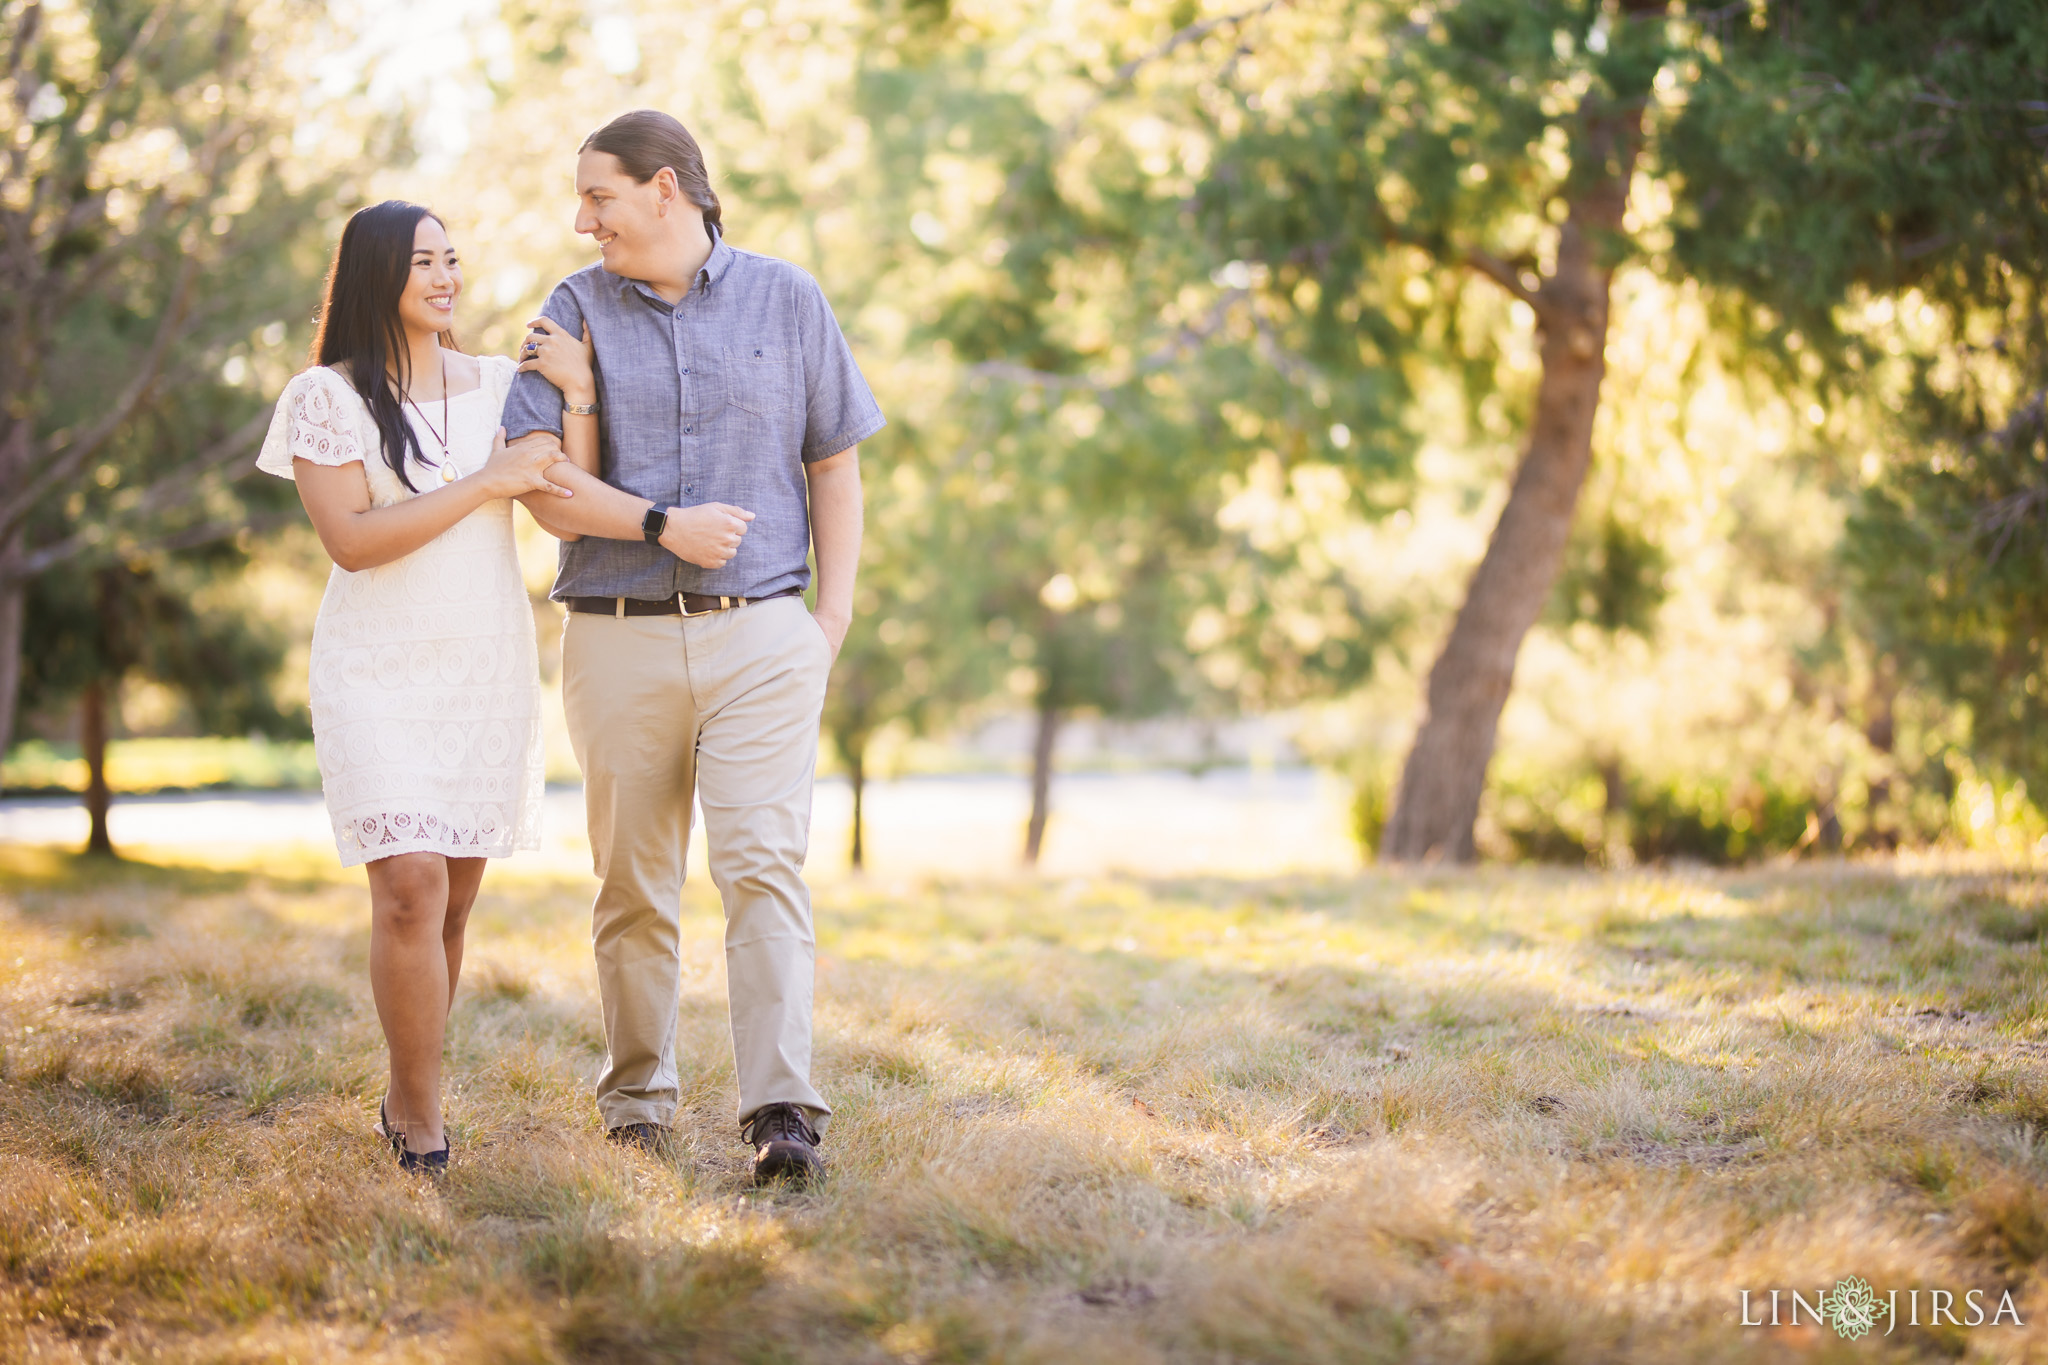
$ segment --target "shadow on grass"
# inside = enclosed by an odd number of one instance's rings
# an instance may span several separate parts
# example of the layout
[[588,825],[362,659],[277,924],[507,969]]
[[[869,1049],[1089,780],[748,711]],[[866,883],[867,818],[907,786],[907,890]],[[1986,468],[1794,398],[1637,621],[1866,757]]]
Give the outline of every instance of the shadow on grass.
[[[1580,1146],[1692,1142],[1701,1161],[1761,1133],[1749,1072],[1767,1055],[1821,1067],[1837,1052],[1874,1046],[1943,1073],[1965,1068],[1977,1088],[1951,1077],[1957,1115],[2048,1124],[2048,1087],[2035,1078],[2048,1004],[2048,968],[2037,945],[2048,921],[2038,880],[2013,876],[1896,876],[1854,867],[1767,873],[1442,872],[1286,879],[1139,879],[945,886],[921,912],[855,890],[820,908],[821,940],[856,974],[885,977],[890,987],[870,1001],[849,1000],[862,1021],[849,1047],[823,1046],[820,1061],[878,1087],[923,1087],[944,1069],[934,1056],[1044,1049],[1154,1109],[1161,1093],[1200,1093],[1175,1116],[1215,1129],[1242,1127],[1279,1097],[1297,1102],[1301,1131],[1319,1137],[1400,1130],[1451,1099],[1428,1078],[1440,1067],[1476,1073],[1449,1117],[1562,1115],[1597,1076],[1633,1075],[1688,1101],[1678,1113],[1640,1096],[1578,1126]],[[914,950],[923,935],[962,938],[979,951],[932,958]],[[1532,895],[1578,901],[1506,924]]]
[[[1984,1071],[1980,1090],[1941,1091],[1975,1043],[2021,1022],[2040,954],[2039,903],[2023,879],[1486,873],[944,885],[912,899],[853,884],[821,891],[820,1085],[835,1105],[831,1181],[815,1195],[740,1198],[721,989],[709,969],[685,980],[680,1150],[665,1161],[612,1149],[588,1119],[593,1007],[513,963],[473,974],[449,1053],[461,1168],[440,1188],[397,1182],[362,1129],[381,1051],[344,928],[246,914],[240,948],[158,996],[133,944],[134,979],[70,984],[112,941],[58,963],[42,996],[18,990],[0,1023],[74,1034],[76,1067],[21,1065],[0,1086],[0,1263],[27,1288],[0,1300],[0,1356],[11,1312],[43,1311],[132,1355],[166,1342],[216,1354],[248,1323],[330,1320],[464,1358],[537,1360],[1018,1359],[1077,1361],[1738,1360],[1794,1348],[1733,1329],[1721,1306],[1652,1293],[1674,1251],[1719,1246],[1668,1275],[1709,1275],[1713,1256],[1800,1254],[1840,1191],[1915,1222],[1852,1224],[1830,1252],[1887,1284],[1918,1254],[1926,1274],[2024,1276],[2048,1256],[2048,1206],[2027,1179],[2034,1156],[1996,1152],[2021,1116],[2003,1071]],[[30,884],[59,917],[65,897],[219,898],[256,885],[261,874],[59,867]],[[504,893],[508,925],[586,908],[568,883]],[[685,943],[700,969],[717,962],[716,914],[697,899]],[[1871,1002],[1899,1006],[1901,1050],[1870,1047]],[[227,1108],[199,1082],[247,1071]],[[1973,992],[2003,989],[2005,1005],[1951,1016]],[[1851,1107],[1813,1104],[1820,1083]]]
[[220,869],[194,865],[154,863],[133,858],[86,854],[58,847],[0,844],[0,885],[12,890],[66,893],[82,893],[108,890],[146,889],[176,896],[215,896],[243,891],[259,881],[287,891],[309,891],[333,885],[334,877],[299,871],[279,873],[255,869]]

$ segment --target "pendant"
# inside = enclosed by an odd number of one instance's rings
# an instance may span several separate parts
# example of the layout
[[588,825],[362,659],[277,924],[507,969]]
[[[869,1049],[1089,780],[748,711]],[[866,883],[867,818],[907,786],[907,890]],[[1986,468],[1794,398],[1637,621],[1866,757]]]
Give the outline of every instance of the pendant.
[[457,475],[452,467],[444,463],[441,472],[441,478],[444,483],[453,483],[456,479]]

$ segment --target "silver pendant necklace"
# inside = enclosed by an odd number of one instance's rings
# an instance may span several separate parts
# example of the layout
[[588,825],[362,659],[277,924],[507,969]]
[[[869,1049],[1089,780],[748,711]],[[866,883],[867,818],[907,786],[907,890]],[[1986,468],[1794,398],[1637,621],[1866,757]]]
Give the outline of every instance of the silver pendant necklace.
[[408,392],[406,399],[440,446],[442,455],[439,465],[441,481],[445,484],[453,483],[458,476],[451,456],[448,437],[452,432],[449,416],[449,400],[445,350],[439,355],[443,393],[443,421],[441,429],[437,430]]

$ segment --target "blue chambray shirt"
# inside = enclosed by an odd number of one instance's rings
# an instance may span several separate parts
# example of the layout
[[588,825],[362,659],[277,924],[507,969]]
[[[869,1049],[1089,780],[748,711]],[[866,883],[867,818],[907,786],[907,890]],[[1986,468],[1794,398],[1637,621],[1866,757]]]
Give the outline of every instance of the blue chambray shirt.
[[[610,484],[664,507],[723,502],[756,513],[733,559],[718,570],[702,569],[647,543],[590,537],[562,544],[552,598],[615,595],[655,600],[685,592],[756,597],[809,584],[810,533],[804,464],[839,453],[878,432],[886,422],[817,283],[807,272],[788,262],[730,247],[720,238],[686,298],[671,306],[650,287],[591,266],[560,282],[541,310],[575,337],[587,321],[593,342],[599,411],[601,475]],[[536,372],[517,374],[501,419],[508,435],[562,431],[561,392]]]

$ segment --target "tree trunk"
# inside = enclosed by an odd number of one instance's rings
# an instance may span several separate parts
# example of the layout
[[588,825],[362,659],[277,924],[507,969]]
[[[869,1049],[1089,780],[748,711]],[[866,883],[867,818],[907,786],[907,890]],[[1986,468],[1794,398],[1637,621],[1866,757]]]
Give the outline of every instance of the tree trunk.
[[[25,549],[25,528],[17,527],[14,531],[0,535],[0,758],[12,742],[20,689],[23,636],[25,623],[27,580],[21,563]],[[0,477],[17,482],[26,476],[23,451],[26,423],[17,423],[0,444]]]
[[105,683],[96,679],[85,687],[81,703],[81,746],[88,768],[85,802],[90,819],[90,833],[85,852],[90,855],[115,856],[108,829],[110,794],[106,778],[106,758],[108,727]]
[[852,822],[849,855],[849,866],[853,871],[864,870],[864,745],[853,752],[847,762],[852,798]]
[[1406,762],[1381,846],[1381,859],[1396,862],[1469,862],[1475,859],[1474,825],[1520,645],[1553,589],[1587,467],[1602,381],[1612,267],[1607,257],[1611,235],[1619,231],[1641,132],[1641,102],[1624,102],[1586,116],[1577,153],[1582,165],[1601,168],[1572,199],[1560,235],[1554,271],[1529,298],[1540,325],[1542,372],[1528,447],[1514,477],[1510,494],[1443,649],[1429,674],[1424,717]]
[[1039,859],[1049,811],[1049,790],[1059,718],[1059,707],[1042,698],[1038,711],[1038,722],[1033,752],[1032,803],[1023,858],[1026,867],[1035,867]]
[[6,553],[0,550],[0,758],[4,755],[12,740],[20,688],[22,648],[26,603],[26,582],[7,574]]
[[1628,785],[1626,772],[1618,755],[1610,755],[1599,761],[1598,770],[1603,786],[1603,817],[1601,827],[1602,848],[1600,853],[1608,866],[1614,866],[1629,849],[1630,824],[1628,805]]
[[[1889,760],[1894,753],[1896,737],[1895,706],[1900,688],[1893,656],[1885,654],[1877,658],[1872,690],[1871,715],[1863,733],[1872,749]],[[1863,846],[1889,850],[1898,847],[1899,830],[1890,810],[1892,799],[1891,771],[1888,764],[1868,786],[1866,827],[1858,843]]]

